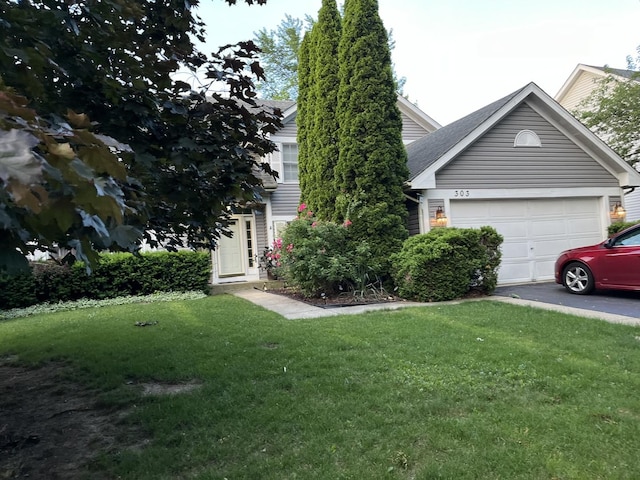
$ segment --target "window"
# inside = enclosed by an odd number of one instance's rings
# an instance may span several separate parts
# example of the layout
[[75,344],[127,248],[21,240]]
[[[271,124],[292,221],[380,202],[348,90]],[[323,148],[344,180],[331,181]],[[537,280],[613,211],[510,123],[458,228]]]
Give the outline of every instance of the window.
[[298,148],[297,144],[282,144],[282,158],[283,168],[282,177],[284,182],[298,182]]
[[282,237],[284,230],[289,223],[288,221],[277,220],[273,222],[274,237],[275,239],[280,238]]
[[616,239],[615,246],[636,246],[640,245],[640,229],[636,229]]
[[514,142],[514,147],[541,147],[541,142],[537,134],[530,130],[521,130],[516,136]]

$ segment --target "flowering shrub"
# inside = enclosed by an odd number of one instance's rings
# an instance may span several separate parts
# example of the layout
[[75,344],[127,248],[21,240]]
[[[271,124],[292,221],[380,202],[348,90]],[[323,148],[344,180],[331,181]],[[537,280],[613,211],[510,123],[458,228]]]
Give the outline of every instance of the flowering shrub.
[[271,247],[266,247],[263,252],[262,256],[259,263],[259,267],[265,270],[270,278],[278,278],[277,270],[281,265],[282,238],[279,238],[273,241]]
[[278,246],[273,254],[280,254],[280,272],[291,285],[298,287],[306,295],[311,296],[352,290],[362,282],[363,275],[370,269],[370,252],[367,242],[359,242],[355,246],[351,240],[349,227],[352,223],[347,220],[342,224],[317,220],[303,202],[298,208],[298,217],[288,225]]

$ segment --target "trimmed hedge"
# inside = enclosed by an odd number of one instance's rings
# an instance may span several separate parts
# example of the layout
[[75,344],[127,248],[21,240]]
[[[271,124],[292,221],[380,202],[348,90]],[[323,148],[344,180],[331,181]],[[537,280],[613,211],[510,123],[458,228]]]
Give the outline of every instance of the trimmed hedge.
[[46,302],[51,303],[76,300],[83,298],[102,299],[133,295],[146,295],[162,291],[199,291],[208,292],[211,266],[210,254],[203,252],[182,251],[178,252],[159,252],[147,253],[136,256],[127,253],[103,254],[91,274],[87,275],[84,264],[78,262],[70,266],[64,266],[49,262],[33,262],[29,273],[14,276],[0,275],[0,309],[20,308]]
[[391,257],[393,268],[392,274],[400,297],[423,302],[445,301],[463,297],[472,290],[477,290],[487,294],[492,292],[497,284],[497,270],[500,264],[501,254],[499,248],[504,238],[491,227],[485,226],[478,229],[444,228],[434,229],[427,233],[410,237],[404,242],[402,250]]
[[640,223],[639,221],[633,221],[629,222],[615,222],[610,224],[607,229],[609,237],[610,236],[611,236],[618,233],[619,232],[639,223]]

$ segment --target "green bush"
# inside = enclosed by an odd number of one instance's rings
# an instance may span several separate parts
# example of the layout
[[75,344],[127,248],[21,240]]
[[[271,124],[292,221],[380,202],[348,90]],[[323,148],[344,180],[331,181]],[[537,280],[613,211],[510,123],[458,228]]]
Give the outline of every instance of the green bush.
[[504,239],[491,227],[482,227],[478,229],[445,228],[434,229],[428,233],[414,236],[405,241],[401,251],[391,257],[393,267],[392,274],[398,288],[398,293],[401,297],[418,301],[429,302],[450,300],[462,297],[473,289],[486,293],[491,293],[497,285],[497,272],[501,257],[499,247]]
[[180,251],[182,252],[157,252],[135,255],[122,253],[112,254],[104,254],[89,276],[84,265],[78,262],[70,266],[56,264],[52,262],[33,262],[30,273],[14,276],[0,275],[0,308],[4,309],[25,307],[39,303],[53,303],[83,299],[104,299],[132,295],[146,295],[158,292],[181,291],[208,291],[211,263],[209,254],[205,252]]
[[633,221],[631,222],[615,222],[609,225],[607,231],[608,229],[608,235],[611,236],[623,230],[639,223],[640,223],[640,221]]
[[291,285],[297,287],[307,296],[314,296],[352,290],[362,289],[367,282],[367,275],[377,269],[371,258],[370,250],[367,242],[360,242],[356,245],[350,239],[349,224],[339,225],[335,223],[318,221],[311,217],[303,215],[303,217],[292,221],[284,231],[282,239],[277,240],[274,254],[280,262],[278,277],[283,278]]

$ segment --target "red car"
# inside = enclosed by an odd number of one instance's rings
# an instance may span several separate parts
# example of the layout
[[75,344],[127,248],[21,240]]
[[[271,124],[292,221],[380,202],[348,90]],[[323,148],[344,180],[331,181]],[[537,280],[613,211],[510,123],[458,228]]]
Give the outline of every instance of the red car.
[[595,289],[640,290],[640,224],[631,227],[609,238],[604,242],[591,246],[572,249],[562,252],[555,263],[555,282],[564,285],[569,292],[575,294],[589,294]]

